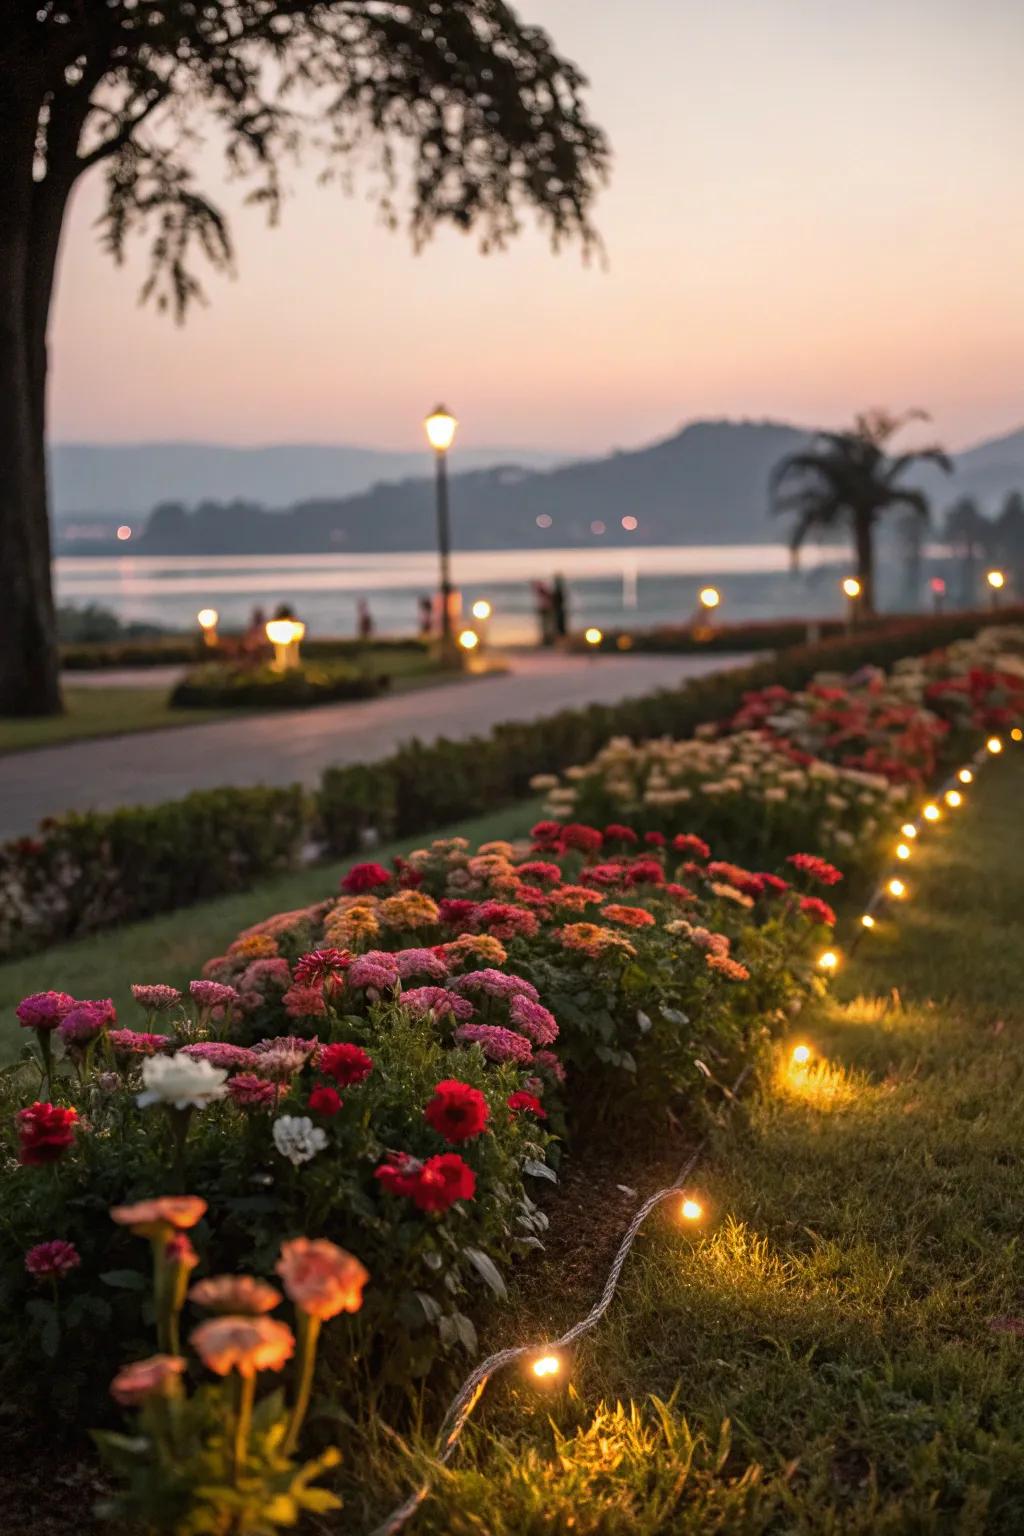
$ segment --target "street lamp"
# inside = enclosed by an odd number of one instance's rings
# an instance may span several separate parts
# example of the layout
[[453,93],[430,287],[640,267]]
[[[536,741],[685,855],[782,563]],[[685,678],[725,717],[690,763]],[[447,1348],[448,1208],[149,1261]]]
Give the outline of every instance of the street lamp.
[[280,672],[291,670],[299,665],[299,643],[304,636],[306,627],[304,623],[290,618],[279,618],[268,621],[265,627],[266,636],[273,645],[275,650],[274,670]]
[[436,505],[439,563],[439,578],[441,605],[441,642],[442,656],[450,655],[452,647],[449,502],[447,472],[447,455],[455,436],[458,421],[443,405],[439,405],[426,419],[424,423],[428,441],[435,454],[436,476]]
[[848,601],[848,625],[851,629],[855,626],[858,614],[858,606],[862,591],[862,584],[856,577],[848,577],[843,579],[841,586],[842,590]]
[[1000,594],[1004,588],[1006,580],[1004,572],[998,569],[992,569],[987,572],[986,579],[990,592],[992,609],[998,608]]
[[204,644],[210,648],[215,648],[218,644],[218,630],[219,616],[218,611],[212,608],[204,608],[197,613],[197,622],[201,630]]
[[721,596],[719,590],[712,586],[706,586],[699,592],[699,600],[703,608],[708,611],[712,610],[718,607],[721,601]]

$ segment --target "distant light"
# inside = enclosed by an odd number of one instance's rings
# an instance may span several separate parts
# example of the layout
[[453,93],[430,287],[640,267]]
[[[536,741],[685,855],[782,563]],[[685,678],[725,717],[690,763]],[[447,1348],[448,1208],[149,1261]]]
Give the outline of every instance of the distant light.
[[986,579],[990,588],[997,591],[1002,589],[1005,585],[1005,574],[1000,570],[994,569],[987,572]]
[[887,889],[889,894],[896,899],[902,899],[906,894],[907,888],[903,881],[897,878],[893,878],[888,882]]
[[970,768],[965,767],[959,771],[958,776],[960,783],[967,785],[971,784],[974,779],[974,774]]
[[606,524],[600,520],[593,520],[590,525],[590,529],[591,533],[598,536],[603,535],[606,531]]
[[443,405],[439,405],[425,420],[424,425],[430,446],[438,453],[444,453],[450,448],[458,424],[456,419]]
[[600,628],[594,627],[589,627],[584,634],[584,638],[587,643],[592,646],[600,645],[603,639],[603,633]]
[[212,608],[204,608],[197,613],[197,622],[200,628],[204,630],[210,630],[215,629],[219,621],[219,615],[217,610]]
[[699,600],[702,606],[708,609],[712,609],[718,606],[721,601],[721,596],[718,590],[712,586],[702,588],[699,594]]
[[993,736],[988,739],[986,746],[990,754],[997,755],[1003,751],[1003,744],[1001,738]]
[[912,823],[903,823],[900,830],[903,837],[912,840],[918,836],[918,828]]
[[458,637],[458,643],[465,651],[473,651],[479,644],[479,635],[474,631],[470,629],[466,629],[461,631]]
[[617,637],[616,644],[617,648],[622,651],[627,651],[633,648],[633,637],[627,633],[622,633]]
[[1021,742],[1024,738],[1024,731],[1019,727],[1013,727],[1010,733],[1012,741]]
[[132,535],[132,528],[128,525],[124,524],[119,526],[116,531],[116,536],[119,541],[126,541],[131,539]]
[[550,1354],[537,1358],[532,1365],[533,1374],[539,1378],[553,1377],[561,1371],[561,1362],[558,1356]]
[[621,525],[624,530],[629,531],[634,531],[638,526],[638,520],[635,516],[629,515],[621,517]]
[[680,1212],[682,1218],[688,1221],[698,1221],[703,1217],[704,1211],[702,1205],[697,1201],[691,1198],[687,1198],[681,1203]]
[[819,956],[818,965],[823,970],[833,972],[838,969],[839,963],[839,956],[834,950],[827,950]]
[[869,930],[874,928],[876,925],[876,919],[870,914],[864,914],[861,919],[861,923],[862,927]]
[[941,596],[946,594],[946,583],[943,578],[938,576],[931,579],[930,584],[931,589],[935,594]]
[[854,600],[860,596],[862,590],[860,581],[853,577],[846,577],[842,583],[842,590],[848,599]]
[[897,857],[902,860],[908,860],[911,856],[911,847],[906,843],[901,843],[897,845],[896,852]]
[[934,802],[929,802],[922,808],[922,815],[924,819],[932,823],[937,822],[941,816],[941,812],[938,806]]
[[810,1061],[812,1053],[810,1047],[805,1044],[795,1046],[790,1057],[794,1065],[805,1065]]
[[268,620],[265,626],[265,633],[269,641],[276,646],[288,646],[301,640],[305,636],[306,626],[302,621],[286,618]]
[[535,522],[539,528],[546,529],[552,527],[552,519],[550,515],[546,514],[541,514],[536,517]]
[[949,789],[946,793],[944,798],[948,806],[955,809],[961,806],[963,802],[963,797],[961,793],[954,789]]
[[480,599],[473,603],[471,611],[473,617],[481,621],[486,620],[491,616],[492,608],[490,602],[484,599]]

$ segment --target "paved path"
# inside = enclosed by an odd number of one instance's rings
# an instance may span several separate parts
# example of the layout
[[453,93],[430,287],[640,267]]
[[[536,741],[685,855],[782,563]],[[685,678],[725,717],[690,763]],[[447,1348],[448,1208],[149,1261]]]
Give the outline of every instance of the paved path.
[[660,655],[603,658],[530,653],[511,657],[507,675],[438,686],[378,699],[108,738],[13,754],[0,758],[0,838],[30,832],[41,818],[70,809],[106,809],[172,799],[195,789],[227,785],[316,783],[323,769],[331,764],[376,760],[409,738],[466,737],[506,720],[529,720],[591,702],[613,702],[737,664],[747,658],[722,656],[675,657]]

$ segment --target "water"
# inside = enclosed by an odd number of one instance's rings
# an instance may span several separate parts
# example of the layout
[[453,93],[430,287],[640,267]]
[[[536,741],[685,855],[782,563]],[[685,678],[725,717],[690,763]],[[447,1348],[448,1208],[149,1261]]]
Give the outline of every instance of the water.
[[[464,611],[479,597],[492,603],[491,638],[502,644],[533,640],[536,631],[530,582],[562,572],[569,586],[571,627],[594,624],[608,628],[687,622],[695,611],[699,589],[710,583],[721,589],[721,620],[840,616],[845,606],[837,580],[848,571],[848,561],[836,549],[807,549],[799,575],[790,572],[788,551],[782,545],[652,546],[455,553],[452,578],[462,594]],[[355,633],[357,599],[367,599],[379,633],[415,634],[418,598],[435,590],[438,559],[430,552],[382,554],[104,557],[62,556],[54,562],[58,600],[79,606],[95,602],[125,619],[154,622],[169,628],[191,629],[199,607],[217,608],[223,628],[244,628],[255,604],[268,610],[285,601],[304,619],[311,634],[343,635]],[[880,561],[881,606],[905,608],[919,605],[907,594],[903,571],[895,561]],[[955,585],[940,561],[944,550],[930,550],[925,577],[940,571]]]

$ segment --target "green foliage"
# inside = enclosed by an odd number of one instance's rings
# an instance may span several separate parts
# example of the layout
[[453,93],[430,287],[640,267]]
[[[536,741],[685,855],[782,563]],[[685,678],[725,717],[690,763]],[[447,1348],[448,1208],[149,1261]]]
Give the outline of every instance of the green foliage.
[[317,704],[376,697],[389,686],[389,674],[363,670],[344,661],[306,661],[282,673],[267,665],[252,667],[217,661],[208,662],[190,671],[173,689],[170,702],[175,706],[192,707],[293,708]]

